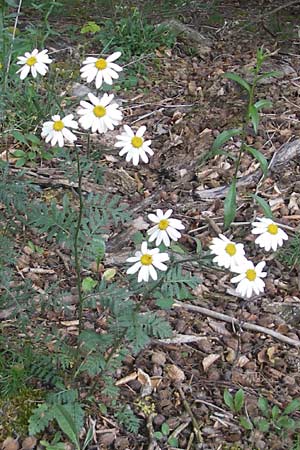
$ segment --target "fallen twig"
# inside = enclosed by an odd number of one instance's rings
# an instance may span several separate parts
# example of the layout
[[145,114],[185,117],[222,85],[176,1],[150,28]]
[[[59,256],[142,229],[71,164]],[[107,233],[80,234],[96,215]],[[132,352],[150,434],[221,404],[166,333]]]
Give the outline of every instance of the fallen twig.
[[[191,311],[197,312],[206,316],[229,323],[239,325],[240,321],[237,319],[221,313],[202,307],[185,303],[175,302],[173,305],[174,307],[181,308]],[[254,331],[265,334],[271,336],[280,341],[296,347],[300,347],[300,341],[298,341],[275,331],[258,325],[247,322],[243,322],[242,325],[243,328],[250,331]]]
[[[275,158],[272,158],[269,168],[271,172],[279,172],[282,168],[283,165],[300,155],[300,139],[295,139],[294,141],[286,143],[280,148],[276,154]],[[196,189],[195,194],[198,197],[204,200],[226,197],[229,187],[230,186],[220,186],[210,189]],[[259,181],[263,172],[259,169],[249,175],[243,176],[237,180],[237,188],[246,187],[252,187],[256,186]]]
[[190,406],[185,397],[185,395],[182,389],[179,385],[175,385],[179,393],[184,407],[186,411],[189,415],[191,419],[195,435],[197,440],[199,444],[202,444],[203,442],[202,434],[198,423],[190,407]]

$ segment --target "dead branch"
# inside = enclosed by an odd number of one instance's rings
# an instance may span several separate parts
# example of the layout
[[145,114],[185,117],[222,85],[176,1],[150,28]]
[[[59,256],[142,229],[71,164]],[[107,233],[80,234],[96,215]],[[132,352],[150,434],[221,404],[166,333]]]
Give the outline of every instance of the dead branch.
[[[269,171],[276,173],[282,170],[282,166],[288,162],[300,156],[300,138],[293,141],[285,144],[278,150],[269,167]],[[227,186],[220,186],[215,188],[202,190],[196,190],[195,194],[203,200],[206,200],[218,198],[225,198],[229,187]],[[237,188],[251,187],[255,187],[260,179],[262,175],[260,168],[253,173],[249,175],[241,177],[237,182]]]
[[[237,319],[221,313],[202,307],[185,303],[175,302],[173,305],[174,307],[181,308],[191,311],[197,312],[206,316],[232,324],[240,325],[240,321]],[[271,336],[276,339],[287,344],[300,348],[300,341],[298,341],[275,331],[258,325],[247,322],[242,322],[242,328],[246,330],[259,332],[267,335]]]

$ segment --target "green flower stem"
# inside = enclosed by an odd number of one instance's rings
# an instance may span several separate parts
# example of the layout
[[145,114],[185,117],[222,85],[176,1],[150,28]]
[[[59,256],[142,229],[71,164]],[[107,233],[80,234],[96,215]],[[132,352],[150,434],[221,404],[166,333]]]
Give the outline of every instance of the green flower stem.
[[249,120],[249,115],[250,109],[253,104],[254,100],[254,96],[257,83],[258,77],[259,68],[255,68],[255,76],[250,90],[248,102],[243,122],[242,129],[241,137],[242,137],[241,141],[241,145],[235,165],[234,181],[236,182],[237,180],[237,175],[239,168],[242,156],[245,149],[246,142],[247,130],[246,130]]
[[79,244],[78,242],[83,213],[83,207],[82,184],[82,172],[80,166],[79,150],[75,145],[76,153],[77,168],[78,184],[79,206],[78,218],[75,231],[74,240],[74,255],[75,263],[76,279],[78,295],[79,299],[78,310],[78,318],[79,322],[78,331],[80,335],[83,330],[83,307],[84,299],[81,286],[82,282],[81,277],[81,267],[79,253]]

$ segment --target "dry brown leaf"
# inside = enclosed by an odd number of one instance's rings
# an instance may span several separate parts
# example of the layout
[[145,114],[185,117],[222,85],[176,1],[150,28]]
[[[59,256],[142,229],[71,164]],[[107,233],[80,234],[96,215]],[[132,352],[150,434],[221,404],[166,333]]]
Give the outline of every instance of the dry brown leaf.
[[238,358],[237,362],[237,366],[242,368],[243,367],[250,361],[249,358],[244,355],[242,355]]
[[272,346],[267,349],[267,354],[270,362],[274,364],[275,362],[275,360],[274,356],[277,350],[277,346]]
[[22,443],[22,449],[25,450],[29,450],[33,449],[36,445],[37,443],[37,439],[33,436],[29,436],[25,438]]
[[203,359],[202,362],[203,368],[205,372],[206,372],[211,365],[220,358],[221,355],[219,354],[211,354]]
[[172,382],[177,383],[183,382],[185,379],[185,375],[183,371],[177,366],[173,364],[171,365],[166,365],[167,376]]
[[226,329],[226,325],[223,323],[215,321],[209,320],[209,325],[217,334],[225,336],[231,336],[231,333]]
[[166,357],[165,353],[161,352],[161,351],[153,352],[153,353],[151,358],[153,363],[159,365],[159,366],[163,366],[164,365],[166,361]]
[[268,361],[268,359],[266,355],[266,350],[265,348],[263,349],[259,352],[258,351],[257,358],[260,364],[261,363],[267,363]]
[[5,450],[18,450],[20,446],[17,440],[12,438],[13,437],[7,437],[2,444],[2,449]]
[[232,378],[231,380],[233,383],[240,384],[243,386],[249,386],[253,387],[261,385],[261,378],[259,373],[254,371],[249,371],[241,372],[240,369],[236,369],[238,370],[233,370],[232,374]]
[[230,363],[231,364],[235,361],[236,357],[236,352],[231,348],[229,348],[226,356],[226,361]]
[[153,390],[153,387],[151,379],[149,375],[141,369],[139,368],[137,372],[137,378],[139,382],[140,382],[142,386],[141,393],[141,397],[143,397],[147,396],[151,394]]
[[296,213],[299,212],[300,200],[300,194],[295,192],[293,192],[290,194],[288,208],[292,213]]
[[126,384],[131,381],[137,380],[138,374],[136,371],[116,381],[115,385],[118,386]]

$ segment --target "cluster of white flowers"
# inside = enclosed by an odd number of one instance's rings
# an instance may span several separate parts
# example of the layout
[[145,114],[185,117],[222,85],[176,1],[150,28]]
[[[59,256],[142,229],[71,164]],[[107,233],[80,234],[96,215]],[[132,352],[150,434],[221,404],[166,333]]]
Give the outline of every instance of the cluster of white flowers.
[[[73,144],[78,138],[71,130],[77,130],[80,124],[82,129],[103,134],[119,125],[122,119],[122,114],[117,103],[113,102],[114,95],[106,93],[100,98],[89,92],[88,101],[82,100],[77,112],[80,117],[77,122],[72,114],[62,117],[54,114],[51,121],[46,121],[43,125],[41,135],[51,146],[63,147],[66,142]],[[150,278],[156,281],[157,277],[156,269],[166,272],[167,266],[163,263],[169,260],[169,255],[160,251],[158,246],[163,242],[166,247],[171,246],[171,240],[176,241],[182,236],[178,230],[183,230],[184,226],[180,220],[171,218],[172,210],[168,210],[164,213],[161,209],[157,209],[155,214],[149,214],[149,220],[156,224],[148,230],[149,242],[155,241],[156,248],[149,249],[147,240],[142,243],[141,250],[136,252],[134,256],[127,259],[128,263],[134,263],[127,271],[128,275],[138,272],[138,282],[144,281],[148,282]],[[131,161],[136,167],[141,159],[145,163],[149,162],[148,155],[152,157],[151,140],[145,140],[144,135],[146,130],[146,126],[139,127],[135,133],[128,125],[124,125],[124,132],[117,136],[115,147],[120,148],[119,156],[126,156],[127,163]],[[97,89],[101,87],[103,82],[111,86],[114,80],[118,79],[122,68],[114,62],[121,56],[121,52],[116,52],[106,58],[89,57],[85,59],[80,70],[81,76],[88,83],[94,81]],[[23,66],[18,72],[22,81],[30,72],[35,79],[38,73],[44,77],[48,69],[47,65],[53,61],[47,56],[48,50],[39,51],[35,48],[32,53],[27,53],[19,58],[18,64]]]
[[[101,134],[113,129],[121,123],[123,115],[117,103],[113,102],[114,94],[105,94],[100,98],[89,92],[88,97],[89,101],[80,101],[80,107],[77,112],[80,117],[77,123],[74,119],[74,115],[70,114],[63,118],[58,115],[52,116],[52,121],[48,121],[43,124],[41,136],[52,146],[58,145],[60,147],[64,146],[65,142],[73,144],[77,139],[76,135],[69,130],[71,129],[79,129],[78,123],[84,130],[89,130],[93,133],[97,132]],[[106,58],[87,57],[83,62],[83,65],[80,70],[82,78],[88,83],[95,81],[96,90],[100,88],[104,82],[109,85],[112,85],[114,80],[119,79],[119,73],[124,69],[114,62],[121,56],[121,52],[116,52]],[[119,155],[122,156],[126,155],[126,162],[132,161],[133,165],[137,166],[141,160],[145,163],[149,162],[148,155],[153,156],[153,150],[150,148],[151,140],[145,140],[143,136],[146,130],[146,126],[141,126],[135,133],[128,125],[124,125],[124,132],[117,136],[117,141],[115,147],[121,148]],[[43,76],[47,73],[49,64],[53,61],[47,56],[48,50],[39,51],[35,48],[31,53],[26,52],[24,56],[20,56],[17,63],[23,66],[17,71],[20,75],[22,81],[31,73],[35,79],[38,73]]]
[[[82,100],[77,112],[80,117],[76,122],[72,113],[62,117],[54,114],[51,121],[46,121],[43,125],[41,135],[51,146],[63,147],[66,142],[73,144],[78,138],[71,130],[77,130],[80,124],[82,129],[103,134],[119,125],[123,116],[118,104],[113,101],[115,95],[106,93],[100,98],[89,92],[88,97],[89,101]],[[148,230],[149,242],[155,241],[156,247],[149,250],[147,240],[142,243],[141,250],[136,252],[134,257],[127,258],[127,262],[135,263],[127,271],[128,275],[138,272],[138,282],[158,279],[156,269],[163,271],[167,270],[167,266],[163,263],[169,260],[168,253],[161,253],[158,247],[162,242],[168,248],[172,240],[177,242],[184,227],[180,220],[171,218],[172,210],[168,210],[164,213],[161,209],[157,209],[155,214],[148,214],[149,220],[155,224]],[[238,283],[236,290],[241,296],[250,298],[254,292],[258,294],[264,291],[266,272],[262,272],[265,266],[264,260],[255,266],[252,262],[246,259],[243,244],[237,244],[220,234],[218,238],[213,239],[210,248],[215,256],[213,260],[220,266],[239,274],[231,279],[232,283]],[[128,125],[124,125],[124,132],[117,136],[115,147],[120,148],[119,156],[126,156],[127,163],[131,161],[136,167],[141,159],[145,163],[149,162],[148,156],[152,156],[151,140],[144,140],[144,134],[147,127],[141,125],[135,133]],[[121,56],[121,52],[116,52],[106,58],[89,57],[85,59],[80,70],[81,76],[88,83],[95,81],[95,85],[98,90],[104,82],[110,86],[118,77],[123,68],[114,62]],[[275,251],[288,237],[278,224],[267,218],[262,218],[254,222],[252,233],[258,236],[254,242],[267,251],[271,250]],[[17,71],[23,81],[30,73],[35,79],[38,73],[43,76],[47,73],[49,64],[53,62],[47,54],[48,50],[39,51],[35,48],[31,53],[26,52],[24,56],[19,56],[17,63],[23,66]]]
[[[265,284],[262,278],[266,277],[267,273],[263,271],[266,264],[264,260],[255,265],[246,258],[243,244],[237,244],[220,234],[218,238],[213,238],[210,249],[215,256],[212,261],[221,267],[224,267],[235,273],[239,274],[231,279],[231,283],[238,283],[236,289],[237,293],[244,297],[249,298],[253,295],[253,291],[257,295],[264,291]],[[274,250],[283,245],[283,241],[288,239],[288,235],[272,220],[268,218],[259,218],[257,222],[252,223],[253,228],[252,233],[259,236],[255,240],[256,244],[267,251]]]
[[[127,270],[127,274],[133,274],[139,271],[138,276],[138,282],[144,281],[149,282],[149,277],[156,281],[157,275],[155,268],[162,271],[167,271],[167,266],[163,262],[169,261],[169,255],[166,253],[160,253],[159,248],[148,249],[148,244],[145,240],[141,246],[141,251],[137,251],[134,257],[127,258],[127,262],[132,262],[135,264]],[[172,210],[171,208],[164,213],[161,209],[157,209],[155,214],[149,214],[148,217],[150,221],[155,223],[155,226],[151,227],[147,232],[149,236],[149,242],[155,241],[155,245],[159,246],[162,241],[167,248],[171,245],[171,240],[176,241],[181,237],[181,233],[177,230],[182,230],[185,228],[181,221],[177,219],[171,218]]]

